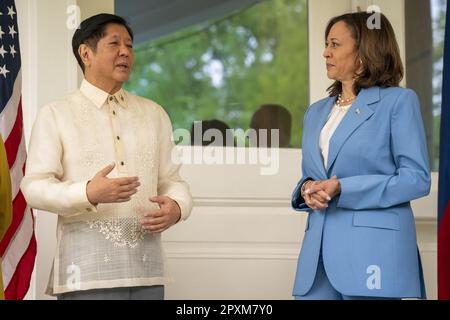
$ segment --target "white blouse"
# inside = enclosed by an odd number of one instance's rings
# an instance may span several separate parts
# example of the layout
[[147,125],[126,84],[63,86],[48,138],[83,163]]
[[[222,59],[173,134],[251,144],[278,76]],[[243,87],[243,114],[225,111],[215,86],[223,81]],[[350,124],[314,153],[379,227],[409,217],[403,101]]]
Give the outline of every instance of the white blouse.
[[322,157],[323,162],[325,167],[327,167],[328,158],[329,150],[329,143],[335,131],[341,122],[345,115],[352,105],[344,106],[340,107],[335,103],[328,117],[328,119],[321,132],[319,141],[319,145]]
[[[171,140],[172,128],[168,115],[160,106],[153,102],[121,90],[114,95],[110,95],[84,80],[80,89],[63,99],[47,105],[41,109],[33,127],[29,149],[26,171],[21,187],[27,201],[34,208],[58,213],[57,247],[48,289],[48,294],[57,294],[71,291],[101,288],[161,285],[168,283],[170,278],[165,269],[165,258],[161,242],[161,234],[154,234],[141,228],[139,217],[157,206],[148,200],[154,195],[164,195],[176,200],[181,209],[181,220],[187,219],[192,209],[192,200],[188,185],[179,175],[180,165],[172,159],[174,145]],[[108,177],[138,176],[141,184],[131,201],[123,203],[107,203],[94,206],[88,201],[86,194],[86,184],[98,171],[113,161],[117,164]]]

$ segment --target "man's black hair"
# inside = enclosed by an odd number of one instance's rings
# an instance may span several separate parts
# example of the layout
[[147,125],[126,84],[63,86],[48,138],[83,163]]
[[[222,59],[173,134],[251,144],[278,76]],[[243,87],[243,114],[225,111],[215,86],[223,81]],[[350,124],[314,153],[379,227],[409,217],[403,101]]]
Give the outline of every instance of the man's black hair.
[[99,40],[104,37],[104,33],[107,25],[112,23],[121,25],[125,27],[130,35],[132,40],[134,36],[132,31],[126,20],[119,16],[111,14],[101,13],[103,14],[98,14],[82,21],[79,27],[74,34],[72,40],[72,46],[73,52],[78,62],[84,73],[85,69],[84,64],[78,52],[79,47],[81,44],[85,44],[95,51]]

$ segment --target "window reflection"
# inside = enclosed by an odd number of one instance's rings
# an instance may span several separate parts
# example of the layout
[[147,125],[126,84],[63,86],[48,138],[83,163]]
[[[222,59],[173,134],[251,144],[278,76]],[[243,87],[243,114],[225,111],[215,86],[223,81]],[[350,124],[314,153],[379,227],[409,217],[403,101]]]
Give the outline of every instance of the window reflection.
[[[267,0],[227,13],[223,17],[197,24],[155,39],[144,41],[135,45],[135,66],[131,79],[126,85],[126,89],[155,101],[163,106],[170,116],[175,130],[181,128],[191,131],[195,122],[201,122],[207,126],[214,125],[214,121],[222,122],[232,129],[246,132],[251,129],[252,118],[260,106],[270,104],[282,106],[291,116],[277,119],[282,147],[300,148],[303,122],[303,117],[308,105],[307,8],[307,0]],[[212,142],[193,141],[192,137],[187,141],[180,141],[181,144],[207,144]],[[274,124],[265,121],[262,126],[270,130]],[[250,147],[250,141],[245,144]]]

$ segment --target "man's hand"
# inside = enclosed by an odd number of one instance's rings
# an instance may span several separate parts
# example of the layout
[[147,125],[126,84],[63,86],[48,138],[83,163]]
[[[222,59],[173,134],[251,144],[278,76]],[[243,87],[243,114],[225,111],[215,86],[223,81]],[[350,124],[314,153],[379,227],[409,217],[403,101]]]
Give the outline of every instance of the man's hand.
[[94,205],[101,203],[117,203],[130,201],[132,196],[137,192],[137,188],[140,184],[137,177],[108,178],[107,176],[114,168],[116,164],[112,163],[97,173],[92,180],[88,182],[86,189],[88,200]]
[[160,209],[153,210],[145,214],[144,213],[144,218],[141,218],[140,222],[144,230],[148,230],[154,233],[159,233],[164,231],[173,225],[178,222],[181,216],[181,211],[179,206],[176,201],[168,197],[164,196],[157,196],[150,198],[150,201],[154,202],[159,204]]
[[336,176],[334,176],[330,179],[321,181],[308,181],[305,186],[304,190],[305,190],[302,194],[306,204],[311,208],[315,210],[320,210],[324,209],[328,207],[328,202],[340,193],[340,184]]

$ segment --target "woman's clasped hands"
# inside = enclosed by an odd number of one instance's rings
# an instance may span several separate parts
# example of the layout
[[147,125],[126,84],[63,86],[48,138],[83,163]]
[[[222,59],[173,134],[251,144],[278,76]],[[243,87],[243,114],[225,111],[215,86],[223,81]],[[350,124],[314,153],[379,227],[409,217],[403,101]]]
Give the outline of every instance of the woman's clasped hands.
[[302,196],[308,206],[309,207],[315,210],[322,210],[327,208],[330,201],[335,197],[340,194],[341,190],[339,181],[335,175],[331,179],[325,180],[310,180],[304,183],[302,187]]

